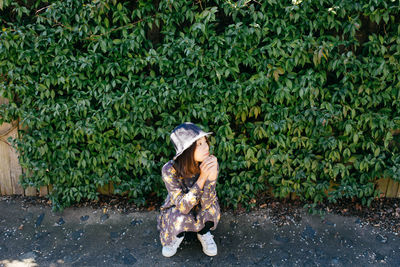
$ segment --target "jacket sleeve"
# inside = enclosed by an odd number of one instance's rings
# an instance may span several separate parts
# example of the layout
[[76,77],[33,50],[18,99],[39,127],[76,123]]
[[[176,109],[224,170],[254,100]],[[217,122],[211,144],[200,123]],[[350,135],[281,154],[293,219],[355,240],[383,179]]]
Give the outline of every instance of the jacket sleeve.
[[[207,209],[217,200],[218,200],[216,192],[216,189],[217,179],[213,181],[206,180],[203,190],[203,194],[200,200],[201,205],[202,209]],[[218,171],[217,178],[219,174],[219,164],[218,166]]]
[[198,204],[200,199],[203,192],[196,183],[191,187],[188,193],[184,193],[176,176],[176,172],[171,165],[166,165],[162,170],[162,178],[164,182],[171,200],[173,204],[177,207],[180,212],[184,214],[188,214],[193,207]]

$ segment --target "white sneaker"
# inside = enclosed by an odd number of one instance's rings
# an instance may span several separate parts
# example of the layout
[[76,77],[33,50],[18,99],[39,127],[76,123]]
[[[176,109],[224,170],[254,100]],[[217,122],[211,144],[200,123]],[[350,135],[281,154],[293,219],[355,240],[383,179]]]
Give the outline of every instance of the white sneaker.
[[213,239],[213,235],[209,232],[207,232],[207,233],[203,235],[197,234],[197,236],[202,245],[204,253],[209,256],[213,256],[217,255],[217,246],[214,240]]
[[177,251],[177,249],[183,240],[184,238],[184,236],[183,236],[179,238],[177,237],[171,242],[172,243],[166,246],[163,246],[162,251],[162,255],[166,257],[170,257],[174,255]]

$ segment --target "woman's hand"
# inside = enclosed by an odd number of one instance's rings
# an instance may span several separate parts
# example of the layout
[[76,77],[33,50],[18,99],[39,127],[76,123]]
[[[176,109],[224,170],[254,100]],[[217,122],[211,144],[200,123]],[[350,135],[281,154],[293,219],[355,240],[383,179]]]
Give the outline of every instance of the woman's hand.
[[218,173],[218,163],[217,158],[213,155],[211,155],[205,159],[200,165],[200,170],[201,174],[199,175],[205,176],[209,179],[207,180],[213,181],[217,179]]

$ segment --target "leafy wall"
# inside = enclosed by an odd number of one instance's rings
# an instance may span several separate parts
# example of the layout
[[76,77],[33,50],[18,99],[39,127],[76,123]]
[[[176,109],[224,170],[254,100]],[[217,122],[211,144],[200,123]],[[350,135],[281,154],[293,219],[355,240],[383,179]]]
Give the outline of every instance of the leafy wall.
[[84,198],[96,199],[98,187],[113,182],[116,195],[125,192],[138,204],[143,204],[153,191],[160,197],[167,194],[161,179],[161,168],[175,153],[168,136],[175,126],[185,121],[192,121],[217,134],[211,140],[215,154],[219,159],[221,170],[217,190],[221,204],[236,208],[239,203],[248,207],[254,205],[252,199],[272,185],[275,196],[284,197],[294,191],[301,199],[316,202],[357,197],[366,205],[377,195],[375,184],[376,178],[389,177],[400,182],[399,130],[400,126],[400,9],[398,1],[300,1],[261,0],[257,1],[175,1],[171,0],[141,1],[72,0],[66,1],[22,1],[0,0],[1,31],[0,36],[0,94],[11,102],[0,109],[0,123],[20,118],[23,128],[20,139],[13,141],[20,153],[20,164],[32,174],[21,178],[24,186],[54,185],[50,197],[55,209],[61,209]]

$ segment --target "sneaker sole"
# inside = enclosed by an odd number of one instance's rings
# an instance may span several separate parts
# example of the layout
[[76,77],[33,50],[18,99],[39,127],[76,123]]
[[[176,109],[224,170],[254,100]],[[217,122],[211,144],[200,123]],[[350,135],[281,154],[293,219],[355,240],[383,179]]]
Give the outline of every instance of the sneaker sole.
[[177,249],[174,253],[170,254],[165,254],[162,250],[162,255],[165,257],[171,257],[175,255],[177,251]]
[[[216,256],[217,254],[217,252],[215,252],[215,254],[208,252],[205,251],[204,248],[203,248],[203,252],[208,256]],[[201,240],[198,238],[198,239],[200,242],[202,246],[202,247],[204,247],[204,246]]]
[[207,252],[203,250],[204,253],[208,256],[216,256],[217,255],[217,251],[215,254],[209,253],[207,253]]
[[177,248],[174,253],[170,255],[168,254],[164,254],[163,250],[162,253],[162,255],[165,257],[171,257],[175,255],[179,247],[179,246],[182,242],[184,238],[185,237],[180,237],[182,238]]

